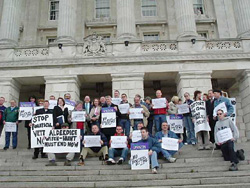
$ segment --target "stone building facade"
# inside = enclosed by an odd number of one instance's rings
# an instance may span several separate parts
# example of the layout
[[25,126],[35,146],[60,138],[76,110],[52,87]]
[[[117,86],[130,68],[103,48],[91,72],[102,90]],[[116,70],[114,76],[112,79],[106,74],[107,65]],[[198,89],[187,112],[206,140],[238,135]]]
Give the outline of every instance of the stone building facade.
[[131,103],[135,94],[154,97],[155,89],[162,89],[164,95],[169,99],[176,94],[182,97],[185,91],[192,93],[197,89],[207,92],[210,88],[220,88],[228,93],[230,97],[236,97],[237,103],[237,125],[240,129],[241,137],[240,141],[245,141],[250,138],[250,0],[51,0],[0,0],[0,96],[4,96],[8,102],[12,97],[18,101],[26,101],[30,94],[46,99],[52,94],[58,97],[69,91],[74,101],[88,94],[93,98],[112,93],[116,89],[128,95]]

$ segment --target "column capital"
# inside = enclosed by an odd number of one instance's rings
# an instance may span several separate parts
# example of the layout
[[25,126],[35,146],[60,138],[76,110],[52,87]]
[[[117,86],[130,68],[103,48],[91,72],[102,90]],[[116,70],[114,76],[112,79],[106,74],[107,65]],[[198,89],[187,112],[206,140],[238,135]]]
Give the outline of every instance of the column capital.
[[212,76],[212,71],[182,71],[178,72],[178,74],[176,80],[178,84],[178,81],[181,79],[200,79],[198,78],[206,79],[210,79],[212,78],[211,74]]

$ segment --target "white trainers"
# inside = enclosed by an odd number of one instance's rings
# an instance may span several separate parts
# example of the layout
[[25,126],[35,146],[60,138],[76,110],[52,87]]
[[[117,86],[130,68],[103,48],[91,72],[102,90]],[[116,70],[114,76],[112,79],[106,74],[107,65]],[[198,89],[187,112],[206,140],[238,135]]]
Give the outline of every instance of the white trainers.
[[110,165],[115,165],[117,163],[113,160],[115,159],[110,158],[107,160],[107,164]]
[[171,157],[167,160],[171,163],[172,163],[176,162],[176,158]]
[[153,168],[152,171],[153,174],[157,174],[158,172],[156,168]]

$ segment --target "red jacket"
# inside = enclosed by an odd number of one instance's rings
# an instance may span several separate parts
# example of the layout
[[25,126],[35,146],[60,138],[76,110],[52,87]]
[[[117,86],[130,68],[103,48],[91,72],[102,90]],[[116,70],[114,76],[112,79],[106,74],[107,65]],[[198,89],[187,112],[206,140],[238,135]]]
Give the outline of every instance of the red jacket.
[[168,104],[167,100],[166,103],[167,108],[166,106],[166,108],[154,109],[154,114],[157,115],[163,115],[167,114]]

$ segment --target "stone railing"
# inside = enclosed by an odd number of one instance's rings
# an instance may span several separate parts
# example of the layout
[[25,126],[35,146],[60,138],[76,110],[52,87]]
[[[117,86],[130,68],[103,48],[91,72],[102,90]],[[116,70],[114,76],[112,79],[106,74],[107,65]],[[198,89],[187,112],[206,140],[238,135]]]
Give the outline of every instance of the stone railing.
[[242,42],[240,41],[209,41],[207,42],[206,43],[206,50],[211,50],[209,51],[218,50],[242,50]]
[[18,57],[22,58],[37,57],[44,57],[49,56],[49,49],[47,48],[19,48],[14,50],[14,57],[16,58],[20,58]]
[[142,53],[147,53],[164,52],[177,52],[178,48],[177,47],[177,42],[165,42],[167,43],[163,42],[165,43],[143,43],[141,46]]

